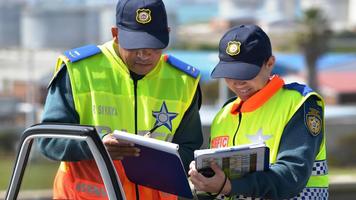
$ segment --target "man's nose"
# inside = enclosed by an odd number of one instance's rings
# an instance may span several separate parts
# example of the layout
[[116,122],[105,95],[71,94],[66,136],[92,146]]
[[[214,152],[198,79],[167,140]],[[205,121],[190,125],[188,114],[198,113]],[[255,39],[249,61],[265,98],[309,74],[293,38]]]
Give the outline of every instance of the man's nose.
[[151,56],[152,52],[151,53],[150,49],[139,49],[137,52],[137,56],[141,59],[147,59]]

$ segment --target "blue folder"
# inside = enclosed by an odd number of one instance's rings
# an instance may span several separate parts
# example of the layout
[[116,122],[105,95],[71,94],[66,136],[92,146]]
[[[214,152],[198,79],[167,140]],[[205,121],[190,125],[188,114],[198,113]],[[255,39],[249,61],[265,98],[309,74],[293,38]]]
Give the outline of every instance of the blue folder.
[[[161,145],[165,146],[168,142],[161,141],[150,138],[144,138],[144,137],[118,131],[114,131],[114,135],[118,138],[128,140],[134,143],[140,150],[140,157],[125,157],[122,161],[126,174],[129,180],[139,185],[145,186],[165,192],[188,198],[193,198],[192,192],[188,180],[187,176],[180,157],[178,153],[178,144],[176,148],[170,148],[170,151],[164,151]],[[123,135],[129,137],[122,138]],[[149,143],[154,142],[158,144]]]

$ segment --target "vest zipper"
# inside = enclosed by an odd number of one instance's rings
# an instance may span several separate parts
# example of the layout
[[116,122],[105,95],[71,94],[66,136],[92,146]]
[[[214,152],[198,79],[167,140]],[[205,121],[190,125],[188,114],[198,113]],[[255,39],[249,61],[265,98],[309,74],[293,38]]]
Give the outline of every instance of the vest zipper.
[[[133,80],[134,84],[134,109],[135,115],[134,115],[135,117],[134,122],[135,120],[135,133],[137,136],[137,109],[138,111],[137,106],[137,88],[138,80],[133,79],[135,80]],[[135,184],[136,200],[139,200],[140,198],[138,184]]]
[[240,126],[242,117],[242,113],[240,111],[239,113],[239,123],[234,135],[233,140],[233,146],[235,146],[235,142],[236,136]]
[[135,133],[137,136],[137,88],[138,80],[133,80],[134,82],[134,105],[135,119],[134,118],[135,124]]

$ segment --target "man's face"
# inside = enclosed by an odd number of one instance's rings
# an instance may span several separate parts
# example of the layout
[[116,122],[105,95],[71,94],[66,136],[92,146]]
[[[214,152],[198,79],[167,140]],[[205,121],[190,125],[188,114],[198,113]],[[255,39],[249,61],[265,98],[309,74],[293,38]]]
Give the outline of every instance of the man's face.
[[266,85],[269,79],[274,63],[274,57],[272,56],[261,68],[261,69],[258,75],[254,78],[250,80],[240,80],[225,78],[225,81],[230,90],[234,92],[242,101],[245,101],[252,96]]
[[118,48],[119,52],[121,58],[130,70],[140,75],[144,75],[148,74],[151,70],[155,68],[155,67],[159,61],[162,54],[163,49],[137,49],[131,50],[125,49],[119,46],[118,44]]

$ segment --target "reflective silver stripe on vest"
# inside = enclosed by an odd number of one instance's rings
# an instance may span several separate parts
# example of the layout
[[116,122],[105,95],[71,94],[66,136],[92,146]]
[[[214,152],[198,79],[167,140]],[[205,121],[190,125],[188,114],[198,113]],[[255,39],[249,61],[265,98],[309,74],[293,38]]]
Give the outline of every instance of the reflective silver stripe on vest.
[[105,188],[98,187],[98,186],[85,183],[78,183],[75,185],[75,189],[79,192],[86,193],[89,197],[92,196],[101,197],[105,197],[107,196]]
[[230,197],[228,197],[224,195],[221,194],[219,195],[214,199],[217,200],[262,200],[262,198],[247,197],[243,195],[236,196]]
[[312,175],[315,176],[325,175],[328,174],[328,168],[326,160],[322,160],[324,161],[315,161],[313,165],[312,171]]
[[[154,132],[150,134],[150,137],[153,138],[158,139],[162,139],[163,137],[164,141],[168,142],[172,142],[173,138],[173,134],[169,134],[161,132]],[[142,136],[147,135],[145,134],[149,131],[138,131],[138,133],[137,134]]]
[[302,192],[295,197],[290,199],[293,200],[316,199],[321,200],[328,199],[328,188],[304,188]]
[[[317,199],[319,200],[328,199],[328,188],[304,188],[300,194],[293,198],[291,198],[292,200],[309,199]],[[313,164],[312,172],[312,176],[319,176],[328,174],[328,168],[326,160],[321,160],[323,161],[315,161]],[[263,198],[257,198],[247,197],[243,195],[239,195],[239,196],[230,199],[252,200],[259,200]],[[219,195],[217,199],[224,199],[224,195]],[[227,196],[225,199],[229,199]]]
[[[290,199],[291,200],[300,200],[311,199],[324,200],[328,199],[328,188],[304,188],[301,193],[300,193],[296,196]],[[226,199],[243,200],[261,200],[264,198],[260,198],[246,197],[243,195],[239,195],[239,196],[232,198],[226,197]],[[218,200],[219,199],[224,199],[224,196],[219,196]]]
[[234,199],[239,200],[241,199],[242,200],[262,200],[262,198],[260,198],[246,197],[242,196],[244,195],[240,195]]

